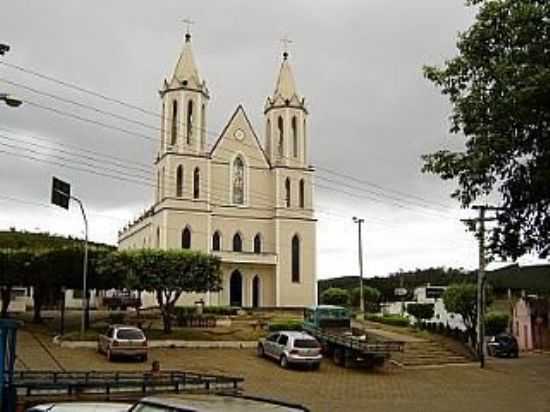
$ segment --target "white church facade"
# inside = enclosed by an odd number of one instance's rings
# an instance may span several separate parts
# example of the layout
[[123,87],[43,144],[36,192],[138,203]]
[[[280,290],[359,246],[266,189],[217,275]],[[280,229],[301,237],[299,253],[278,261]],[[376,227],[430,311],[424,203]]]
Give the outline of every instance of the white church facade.
[[162,101],[162,117],[160,147],[154,165],[156,184],[154,205],[140,217],[119,232],[119,246],[120,250],[148,248],[197,250],[221,257],[223,275],[222,290],[201,295],[189,294],[182,296],[179,304],[192,304],[201,298],[209,305],[226,305],[246,307],[305,306],[316,302],[316,220],[314,216],[313,185],[314,170],[309,164],[308,112],[304,98],[298,94],[287,53],[284,54],[273,95],[267,98],[264,110],[263,145],[251,124],[243,107],[239,105],[213,145],[207,146],[209,92],[197,69],[191,46],[191,36],[187,32],[183,49],[171,78],[164,81],[160,94]]

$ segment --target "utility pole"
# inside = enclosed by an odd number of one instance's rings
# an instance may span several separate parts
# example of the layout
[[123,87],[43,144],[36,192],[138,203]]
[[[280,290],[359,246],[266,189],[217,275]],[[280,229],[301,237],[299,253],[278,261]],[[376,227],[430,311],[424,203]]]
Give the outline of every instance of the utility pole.
[[485,275],[486,265],[485,235],[486,229],[485,223],[496,220],[496,218],[486,216],[486,211],[496,211],[501,210],[501,208],[484,205],[475,205],[471,208],[479,211],[479,216],[474,219],[462,219],[463,222],[471,225],[479,224],[477,232],[479,253],[479,265],[477,281],[477,295],[476,299],[477,313],[476,325],[477,333],[477,340],[478,344],[477,351],[480,363],[480,367],[484,369],[485,363],[485,353],[484,349],[485,343],[485,320],[486,290],[485,292],[486,279]]
[[364,219],[353,216],[353,221],[358,224],[358,258],[359,262],[360,282],[360,312],[363,316],[365,311],[363,287],[363,258],[362,235],[362,224],[364,223]]

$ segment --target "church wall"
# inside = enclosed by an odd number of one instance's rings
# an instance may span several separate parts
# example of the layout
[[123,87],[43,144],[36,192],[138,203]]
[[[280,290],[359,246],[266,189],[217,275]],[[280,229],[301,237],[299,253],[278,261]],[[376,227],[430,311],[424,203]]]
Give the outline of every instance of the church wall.
[[[279,237],[280,241],[279,262],[279,268],[280,306],[305,306],[314,304],[316,300],[315,294],[316,272],[315,262],[316,256],[316,241],[315,222],[313,221],[280,219],[279,224]],[[292,282],[292,274],[291,270],[292,256],[291,252],[292,238],[296,233],[300,239],[300,282],[296,283]]]

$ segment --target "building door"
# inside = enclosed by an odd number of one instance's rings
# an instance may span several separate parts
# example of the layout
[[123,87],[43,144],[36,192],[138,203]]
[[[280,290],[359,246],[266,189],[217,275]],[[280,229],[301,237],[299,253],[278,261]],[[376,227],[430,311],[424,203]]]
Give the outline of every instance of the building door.
[[241,273],[236,269],[231,275],[230,280],[230,306],[241,307],[242,305],[242,277]]
[[260,280],[258,275],[257,275],[253,277],[252,286],[252,305],[255,309],[256,308],[260,306]]

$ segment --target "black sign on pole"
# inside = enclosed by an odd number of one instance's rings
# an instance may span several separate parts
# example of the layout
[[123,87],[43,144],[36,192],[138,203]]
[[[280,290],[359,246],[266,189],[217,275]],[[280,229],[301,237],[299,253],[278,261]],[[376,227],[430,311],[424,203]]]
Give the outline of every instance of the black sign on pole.
[[53,176],[52,181],[51,203],[66,209],[69,209],[70,191],[70,184],[59,179]]

